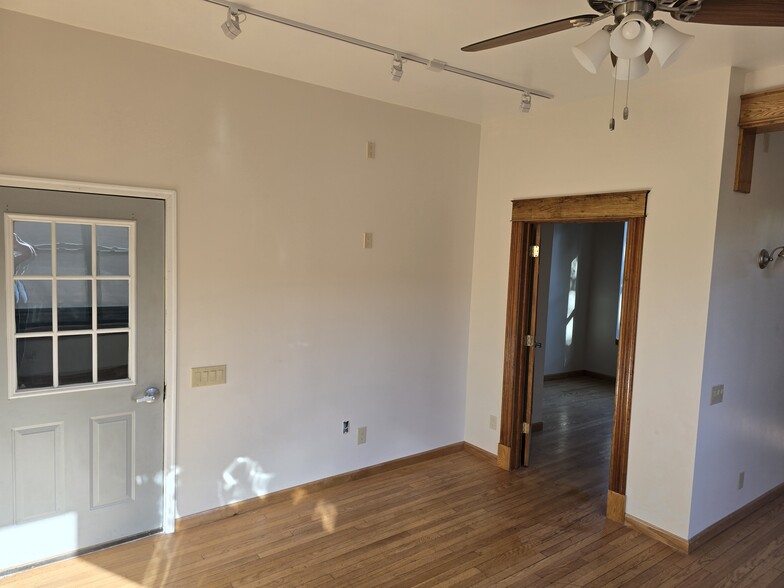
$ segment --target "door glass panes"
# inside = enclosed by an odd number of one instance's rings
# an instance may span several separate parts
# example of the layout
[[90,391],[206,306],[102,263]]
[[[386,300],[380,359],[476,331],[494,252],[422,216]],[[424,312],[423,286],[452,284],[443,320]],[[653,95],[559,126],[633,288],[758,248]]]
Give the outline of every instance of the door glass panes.
[[129,370],[128,361],[129,342],[128,333],[114,333],[98,335],[98,382],[128,378],[128,374]]
[[129,295],[128,288],[129,284],[127,280],[98,280],[97,285],[97,320],[99,329],[112,328],[121,328],[128,327],[129,311]]
[[17,333],[47,332],[52,330],[52,282],[48,280],[14,280],[12,294],[15,306],[15,317],[16,329]]
[[88,335],[58,336],[58,358],[59,384],[64,385],[92,383],[93,379],[92,360],[92,336]]
[[41,338],[22,338],[16,340],[17,389],[53,387],[52,341],[52,337],[43,337]]
[[98,226],[96,232],[97,248],[97,273],[101,276],[129,276],[129,228],[120,226]]
[[57,276],[83,276],[92,274],[92,226],[84,224],[57,223],[56,228],[57,250]]
[[135,224],[131,221],[109,221],[44,217],[6,213],[6,251],[13,254],[13,274],[7,274],[7,305],[14,314],[14,332],[9,335],[9,343],[16,347],[16,357],[12,357],[8,369],[11,394],[46,394],[67,386],[82,388],[88,386],[132,379],[134,372],[133,358],[134,324],[133,292],[135,285],[133,248]]
[[51,257],[52,246],[51,223],[41,222],[15,221],[13,225],[13,241],[11,245],[13,253],[14,267],[14,275],[18,276],[25,275],[51,275]]
[[73,330],[83,330],[92,328],[92,282],[85,280],[71,280],[65,281],[59,280],[57,284],[58,318],[58,330],[62,331]]

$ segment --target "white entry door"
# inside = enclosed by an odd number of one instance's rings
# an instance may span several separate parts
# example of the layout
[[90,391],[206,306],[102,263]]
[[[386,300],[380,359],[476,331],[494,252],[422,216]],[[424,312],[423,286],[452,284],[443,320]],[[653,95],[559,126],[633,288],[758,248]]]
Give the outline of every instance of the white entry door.
[[158,200],[0,187],[0,208],[3,212],[2,235],[0,318],[5,336],[0,336],[0,571],[20,567],[31,563],[159,530],[162,526],[163,494],[164,294],[164,203]]

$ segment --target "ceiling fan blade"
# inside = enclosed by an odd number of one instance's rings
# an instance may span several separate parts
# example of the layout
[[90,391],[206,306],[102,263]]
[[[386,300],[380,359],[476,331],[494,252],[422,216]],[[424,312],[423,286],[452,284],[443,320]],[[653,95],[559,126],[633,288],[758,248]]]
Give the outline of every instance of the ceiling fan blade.
[[465,46],[461,51],[470,52],[474,52],[503,46],[562,31],[571,29],[577,27],[583,27],[591,24],[596,20],[603,18],[603,15],[580,15],[551,22],[495,37]]
[[708,24],[749,26],[761,26],[780,27],[784,26],[784,0],[704,0],[701,7],[690,22]]

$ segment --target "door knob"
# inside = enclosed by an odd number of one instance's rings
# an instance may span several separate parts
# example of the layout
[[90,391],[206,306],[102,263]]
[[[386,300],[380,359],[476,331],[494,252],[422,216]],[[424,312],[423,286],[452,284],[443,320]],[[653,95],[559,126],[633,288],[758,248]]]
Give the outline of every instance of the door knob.
[[136,394],[131,398],[137,403],[152,403],[156,401],[160,398],[160,390],[155,387],[148,387],[142,395]]

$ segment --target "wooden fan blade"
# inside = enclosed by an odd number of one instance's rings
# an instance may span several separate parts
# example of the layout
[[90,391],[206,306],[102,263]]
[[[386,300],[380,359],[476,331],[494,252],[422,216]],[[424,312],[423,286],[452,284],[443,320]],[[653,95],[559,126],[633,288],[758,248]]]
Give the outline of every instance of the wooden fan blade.
[[583,27],[591,24],[597,19],[603,17],[595,15],[581,15],[555,21],[506,34],[485,40],[463,47],[461,51],[470,52],[475,52],[507,45],[578,27]]
[[708,24],[749,26],[761,26],[780,27],[784,26],[784,0],[704,0],[700,9],[690,22]]

